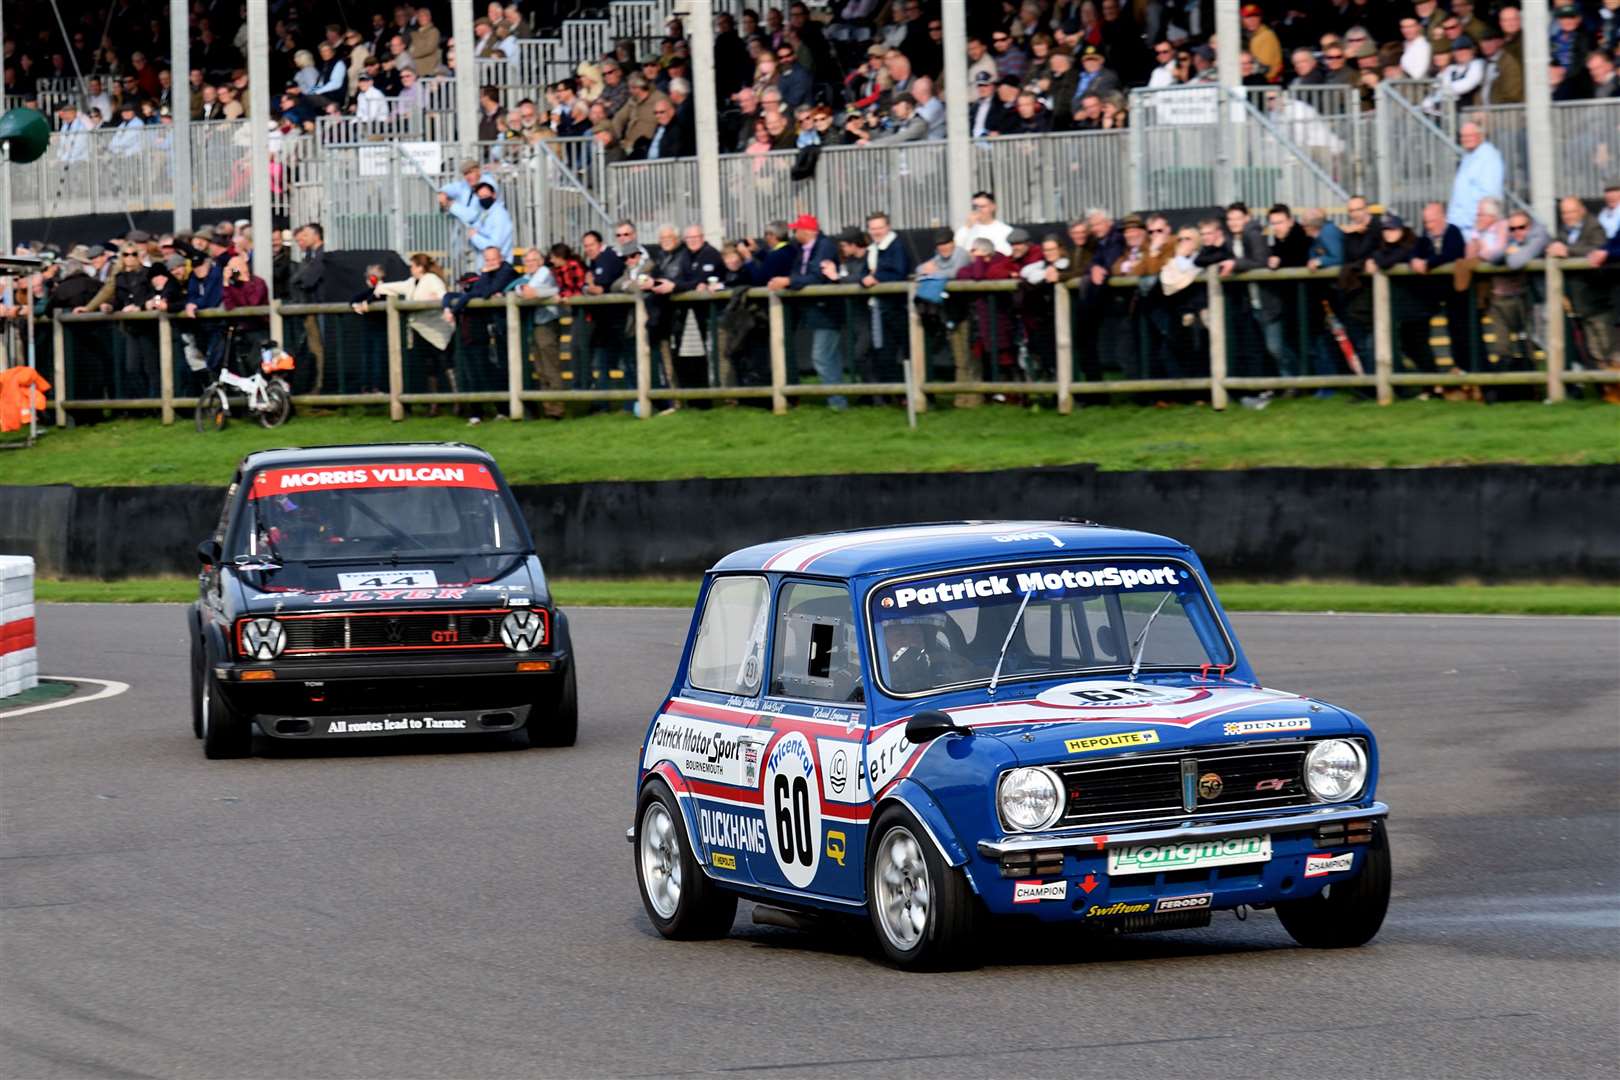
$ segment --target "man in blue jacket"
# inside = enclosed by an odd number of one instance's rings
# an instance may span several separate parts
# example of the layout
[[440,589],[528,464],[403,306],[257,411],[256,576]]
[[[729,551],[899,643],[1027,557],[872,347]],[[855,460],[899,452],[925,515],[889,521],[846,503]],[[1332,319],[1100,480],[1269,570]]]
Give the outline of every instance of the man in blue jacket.
[[494,247],[500,250],[502,261],[510,262],[514,250],[515,230],[510,214],[504,204],[498,198],[494,185],[487,181],[480,181],[474,186],[475,200],[471,206],[461,203],[452,203],[449,212],[466,226],[469,246],[473,255],[481,254],[485,248]]
[[[802,213],[791,225],[795,243],[789,246],[791,261],[788,275],[770,278],[766,286],[774,290],[803,288],[808,286],[834,283],[838,278],[838,253],[832,241],[821,233],[818,220],[812,215]],[[835,313],[826,300],[808,300],[794,305],[811,335],[811,360],[818,377],[824,385],[844,382],[844,365],[839,346],[839,331]],[[847,409],[847,399],[839,395],[828,397],[828,406],[835,410]]]
[[[867,304],[871,323],[872,377],[877,382],[900,381],[900,367],[909,351],[909,338],[905,296],[886,294],[872,297]],[[871,241],[865,255],[867,271],[860,283],[869,288],[876,285],[908,282],[915,268],[915,262],[905,242],[893,229],[887,213],[879,211],[868,216],[867,233]]]

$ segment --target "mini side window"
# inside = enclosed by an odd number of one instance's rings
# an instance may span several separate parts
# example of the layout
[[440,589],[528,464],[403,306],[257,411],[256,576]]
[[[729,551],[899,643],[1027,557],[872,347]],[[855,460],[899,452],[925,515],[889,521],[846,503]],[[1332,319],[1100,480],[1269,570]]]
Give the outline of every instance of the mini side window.
[[850,595],[844,586],[792,582],[780,590],[770,691],[773,695],[844,703],[863,701],[859,660]]
[[756,696],[759,691],[763,665],[763,650],[768,622],[768,589],[765,579],[756,577],[723,577],[715,580],[709,590],[689,665],[688,680],[696,688],[732,695]]

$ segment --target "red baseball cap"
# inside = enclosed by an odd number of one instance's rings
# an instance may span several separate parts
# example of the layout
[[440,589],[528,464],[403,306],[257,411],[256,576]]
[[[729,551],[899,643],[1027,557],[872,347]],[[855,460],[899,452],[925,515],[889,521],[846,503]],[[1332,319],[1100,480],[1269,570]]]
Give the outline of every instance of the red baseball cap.
[[794,230],[804,229],[819,232],[820,228],[817,218],[809,214],[802,214],[790,224],[790,228]]
[[1256,4],[1247,4],[1242,7],[1240,13],[1240,17],[1263,17],[1263,12],[1261,7]]

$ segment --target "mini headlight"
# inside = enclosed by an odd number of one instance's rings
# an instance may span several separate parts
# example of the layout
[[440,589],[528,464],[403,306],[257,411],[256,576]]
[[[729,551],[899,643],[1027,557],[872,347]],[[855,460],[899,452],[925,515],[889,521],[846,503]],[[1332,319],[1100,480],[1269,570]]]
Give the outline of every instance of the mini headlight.
[[1062,789],[1058,778],[1047,769],[1025,767],[1012,770],[1005,775],[1000,786],[998,797],[1001,813],[1004,821],[1015,828],[1027,831],[1042,829],[1054,823],[1061,814],[1063,804]]
[[525,652],[530,651],[544,643],[544,623],[542,618],[534,609],[514,610],[505,616],[500,625],[500,636],[502,643],[514,651]]
[[1315,798],[1328,802],[1342,801],[1353,796],[1363,788],[1367,774],[1367,760],[1364,752],[1358,744],[1343,740],[1326,740],[1317,744],[1308,754],[1305,765],[1305,781],[1308,789]]
[[248,658],[259,660],[270,660],[281,654],[285,647],[286,637],[283,625],[277,620],[270,618],[255,618],[244,624],[242,631],[242,641],[244,652]]

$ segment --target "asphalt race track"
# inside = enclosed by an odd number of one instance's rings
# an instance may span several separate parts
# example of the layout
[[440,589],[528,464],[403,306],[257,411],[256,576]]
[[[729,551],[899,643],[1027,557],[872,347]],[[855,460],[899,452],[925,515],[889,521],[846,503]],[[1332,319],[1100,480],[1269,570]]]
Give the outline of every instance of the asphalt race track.
[[746,904],[729,941],[682,945],[657,938],[641,910],[625,831],[636,746],[676,662],[685,612],[583,609],[572,616],[581,667],[581,744],[570,751],[493,750],[440,741],[266,749],[253,761],[207,762],[190,731],[182,608],[84,605],[41,608],[41,666],[49,673],[127,681],[126,695],[0,720],[0,1076],[334,1077],[755,1075],[786,1076],[1242,1076],[1469,1077],[1610,1076],[1620,1053],[1620,620],[1253,615],[1236,619],[1247,650],[1269,685],[1310,692],[1361,711],[1382,738],[1396,877],[1390,920],[1371,947],[1337,954],[1296,949],[1271,914],[1219,915],[1209,930],[1117,939],[999,930],[987,968],[944,976],[903,975],[876,962],[864,936],[846,929],[814,935],[751,925]]

